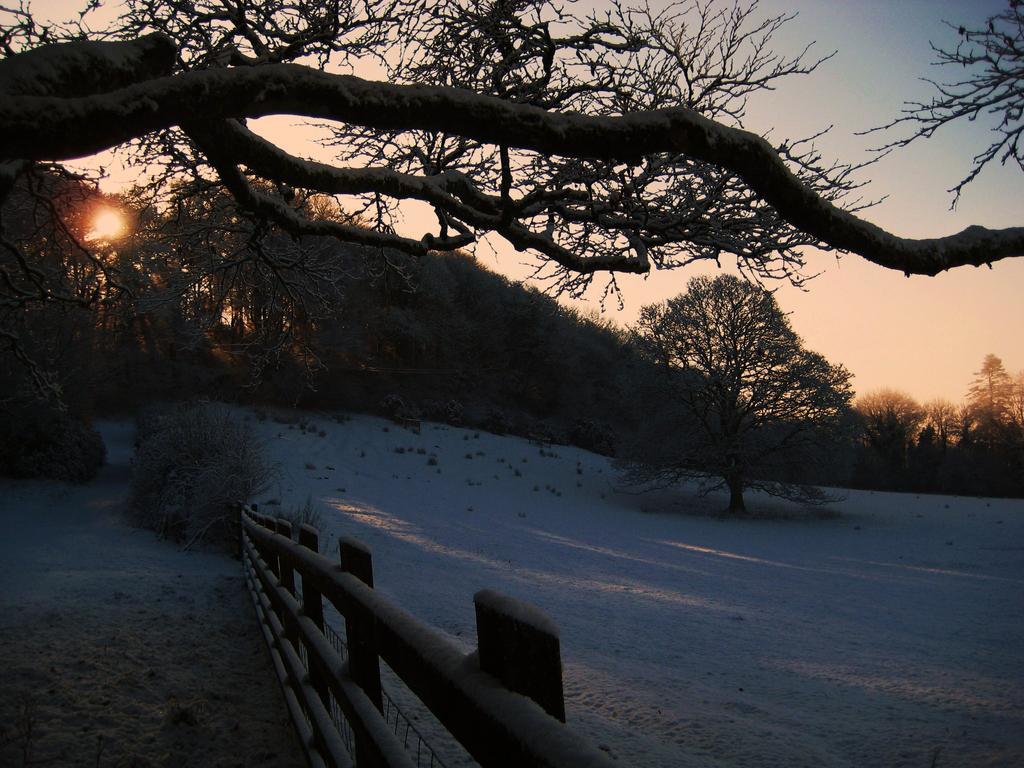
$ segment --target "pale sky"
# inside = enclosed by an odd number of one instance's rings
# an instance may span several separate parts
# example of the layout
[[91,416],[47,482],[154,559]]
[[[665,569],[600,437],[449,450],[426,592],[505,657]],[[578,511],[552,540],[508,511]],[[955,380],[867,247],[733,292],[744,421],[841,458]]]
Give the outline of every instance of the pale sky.
[[[837,262],[832,255],[819,253],[808,256],[810,272],[823,271],[803,292],[781,283],[777,298],[808,346],[851,369],[859,394],[885,386],[901,389],[922,400],[940,397],[961,401],[986,352],[1000,356],[1010,372],[1024,369],[1024,259],[1003,260],[990,269],[960,268],[933,278],[909,277],[874,265],[851,253]],[[1005,4],[1001,2],[889,2],[865,0],[850,3],[762,0],[763,13],[798,11],[779,39],[779,50],[794,51],[813,40],[823,54],[837,49],[839,53],[812,75],[794,78],[751,104],[747,124],[754,131],[773,127],[777,136],[806,136],[833,123],[833,131],[818,144],[834,156],[849,162],[863,161],[877,138],[854,136],[854,132],[888,122],[907,99],[926,100],[932,91],[919,77],[942,78],[946,71],[933,67],[929,41],[948,43],[955,35],[940,22],[980,24]],[[973,154],[988,144],[984,126],[968,124],[947,128],[929,141],[907,147],[866,170],[867,197],[890,196],[863,216],[901,236],[932,237],[954,233],[973,223],[997,228],[1024,224],[1024,174],[1014,166],[988,168],[964,193],[955,212],[949,212],[949,190],[968,171]],[[627,304],[622,313],[606,309],[624,325],[633,321],[642,305],[678,294],[695,270],[691,268],[642,277],[620,276]]]
[[[826,254],[812,260],[826,270],[804,293],[788,288],[780,289],[779,299],[808,345],[852,370],[858,393],[885,386],[900,388],[923,400],[938,396],[960,401],[986,352],[1000,356],[1010,371],[1024,370],[1024,259],[1003,260],[990,269],[960,268],[933,278],[903,276],[848,254],[838,264]],[[795,3],[765,2],[764,11],[792,8],[800,14],[787,28],[794,45],[814,39],[824,49],[840,53],[811,76],[793,80],[787,90],[765,96],[750,121],[753,128],[776,125],[780,133],[802,133],[834,123],[833,136],[821,145],[847,161],[859,161],[874,138],[853,136],[853,132],[887,122],[907,99],[927,100],[933,89],[918,78],[928,76],[941,81],[960,73],[933,66],[929,40],[946,45],[956,37],[941,21],[977,26],[1005,6],[1005,2],[875,2],[833,3],[808,0]],[[988,144],[985,126],[966,124],[949,127],[928,141],[900,150],[866,171],[872,196],[890,195],[885,202],[865,213],[865,217],[899,235],[928,238],[953,233],[971,224],[1000,227],[1024,224],[1024,174],[1017,167],[990,167],[966,189],[954,213],[948,210],[952,197],[946,192],[968,171],[972,155]]]
[[[989,269],[961,268],[933,278],[904,276],[849,254],[837,262],[833,255],[818,253],[809,255],[809,272],[822,272],[803,292],[783,283],[778,288],[778,300],[809,347],[850,368],[859,394],[883,387],[899,388],[922,400],[940,397],[961,401],[986,352],[1000,356],[1010,372],[1024,369],[1024,259],[1003,260]],[[793,78],[751,104],[746,125],[753,130],[774,128],[774,136],[806,136],[832,124],[832,132],[818,143],[828,154],[848,162],[861,162],[878,137],[857,137],[854,133],[889,121],[907,99],[927,100],[932,88],[918,79],[926,75],[941,80],[947,71],[933,67],[929,41],[946,44],[956,36],[941,21],[979,25],[1006,4],[989,0],[969,2],[859,0],[852,2],[762,0],[762,13],[799,12],[778,37],[779,50],[793,52],[812,40],[820,53],[839,52],[812,75]],[[865,171],[866,197],[890,196],[863,216],[903,237],[933,237],[954,233],[973,223],[997,228],[1024,224],[1024,172],[1008,166],[988,168],[965,192],[953,213],[947,191],[967,173],[972,155],[987,145],[987,130],[979,124],[948,127],[929,141],[906,147]],[[631,324],[642,305],[681,293],[696,267],[641,276],[620,276],[627,306],[620,312],[605,308],[618,322]],[[491,266],[514,275],[505,256]]]
[[[939,396],[959,402],[986,353],[998,354],[1011,372],[1024,370],[1024,258],[1004,260],[991,268],[960,268],[934,278],[910,277],[873,265],[852,254],[838,261],[829,254],[809,254],[809,272],[823,272],[802,291],[780,283],[777,297],[808,346],[852,371],[859,394],[882,387],[903,389],[922,401]],[[774,129],[773,137],[801,137],[833,124],[833,131],[818,143],[827,155],[849,162],[861,162],[879,137],[857,137],[854,133],[889,121],[907,99],[928,100],[932,88],[919,80],[923,75],[942,80],[959,72],[935,68],[929,40],[948,47],[956,35],[940,22],[977,26],[1005,6],[1005,1],[904,0],[898,3],[873,0],[839,3],[822,0],[761,0],[761,13],[799,12],[777,38],[777,50],[792,53],[813,40],[818,53],[839,52],[812,75],[791,79],[751,103],[746,126],[753,130]],[[981,122],[948,127],[931,139],[900,150],[865,171],[866,197],[890,196],[863,216],[901,236],[932,237],[953,233],[971,224],[999,227],[1024,225],[1024,173],[1014,167],[991,167],[966,189],[954,213],[949,210],[951,195],[945,192],[967,173],[972,155],[988,144],[987,130]],[[623,326],[634,321],[642,305],[681,293],[689,277],[715,267],[658,272],[646,278],[624,275],[619,278],[627,306],[620,312],[611,301],[604,311]],[[492,237],[497,253],[485,245],[476,251],[481,263],[518,280],[529,273],[524,257]],[[294,119],[278,118],[261,122],[261,132],[278,138],[287,133],[286,148],[308,155],[314,151],[300,142]],[[62,14],[80,4],[63,0],[33,3],[40,15]],[[582,306],[596,306],[596,297]]]

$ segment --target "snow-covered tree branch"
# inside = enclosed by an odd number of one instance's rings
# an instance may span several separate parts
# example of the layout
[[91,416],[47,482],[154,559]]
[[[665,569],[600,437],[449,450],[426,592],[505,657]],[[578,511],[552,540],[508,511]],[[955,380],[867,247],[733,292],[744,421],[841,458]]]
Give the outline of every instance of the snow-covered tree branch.
[[[291,2],[191,3],[133,0],[107,35],[121,41],[80,39],[86,32],[36,34],[20,15],[4,34],[7,57],[0,62],[0,140],[5,180],[29,161],[63,161],[123,145],[136,162],[164,166],[166,181],[186,174],[224,185],[244,208],[294,234],[318,234],[415,253],[466,246],[490,231],[554,264],[562,289],[581,290],[596,272],[645,272],[733,254],[743,270],[754,276],[803,279],[803,246],[852,251],[883,267],[925,275],[1024,255],[1024,226],[992,231],[976,225],[952,236],[921,240],[899,237],[859,217],[851,166],[823,161],[811,145],[789,140],[777,146],[741,126],[747,97],[784,77],[813,71],[824,58],[778,56],[771,49],[772,36],[788,17],[755,20],[756,4],[721,8],[714,3],[682,3],[661,11],[616,2],[605,12],[578,17],[545,0],[490,4],[364,1],[322,11]],[[291,155],[246,128],[245,120],[281,113],[327,121],[338,162],[316,163]],[[363,201],[361,221],[371,227],[307,220],[287,199],[251,184],[248,175],[311,192],[351,195]],[[391,218],[399,201],[412,199],[432,205],[440,229],[412,238],[395,234]],[[372,60],[392,83],[338,73]]]

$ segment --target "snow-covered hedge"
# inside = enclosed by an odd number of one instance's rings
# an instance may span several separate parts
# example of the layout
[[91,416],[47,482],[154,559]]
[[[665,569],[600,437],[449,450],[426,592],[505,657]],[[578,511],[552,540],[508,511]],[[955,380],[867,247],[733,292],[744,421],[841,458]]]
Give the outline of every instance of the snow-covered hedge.
[[130,509],[137,522],[158,532],[161,536],[189,544],[204,539],[231,547],[237,528],[237,513],[233,503],[248,500],[267,486],[271,470],[264,448],[244,421],[225,406],[206,403],[147,412],[139,418],[136,456],[133,469]]
[[78,483],[86,482],[94,477],[104,461],[106,452],[102,438],[92,426],[58,411],[45,403],[21,402],[14,408],[0,414],[0,474],[15,477],[38,477]]

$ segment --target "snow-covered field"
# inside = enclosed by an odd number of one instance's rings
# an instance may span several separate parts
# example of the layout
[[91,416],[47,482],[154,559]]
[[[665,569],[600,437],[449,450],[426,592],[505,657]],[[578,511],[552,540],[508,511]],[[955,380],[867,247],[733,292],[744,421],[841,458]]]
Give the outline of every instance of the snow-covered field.
[[133,435],[131,424],[107,423],[100,425],[108,450],[108,463],[93,482],[79,487],[47,482],[0,480],[0,766],[50,766],[183,768],[189,766],[296,768],[304,763],[243,583],[238,562],[216,553],[188,552],[125,524],[122,505],[127,492]]
[[[278,466],[271,488],[258,498],[263,512],[301,505],[309,494],[321,512],[327,542],[345,533],[363,539],[374,552],[376,588],[469,648],[475,644],[473,592],[490,587],[544,608],[561,629],[568,722],[624,766],[1021,766],[1024,757],[1024,502],[852,492],[831,517],[813,517],[766,499],[750,499],[772,519],[728,521],[708,514],[724,506],[724,498],[700,498],[684,491],[634,495],[617,492],[609,460],[586,452],[425,423],[420,435],[373,417],[356,417],[343,423],[317,416],[315,431],[246,413]],[[293,765],[298,758],[235,561],[210,553],[185,553],[125,524],[118,509],[126,491],[130,432],[125,426],[104,426],[112,462],[92,484],[78,488],[33,482],[0,482],[0,764],[21,764],[26,710],[33,721],[31,761],[70,765]]]
[[279,478],[260,499],[263,512],[300,504],[311,494],[331,535],[356,535],[374,552],[376,587],[414,614],[472,646],[475,636],[472,594],[482,588],[496,589],[543,607],[561,629],[568,722],[624,764],[637,766],[1024,766],[1024,503],[1017,501],[852,492],[831,518],[816,518],[756,497],[752,505],[774,513],[774,519],[735,521],[710,516],[725,500],[679,492],[644,495],[618,494],[609,460],[583,451],[425,423],[420,435],[379,419],[359,416],[341,425],[321,416],[314,430],[252,420],[279,465]]

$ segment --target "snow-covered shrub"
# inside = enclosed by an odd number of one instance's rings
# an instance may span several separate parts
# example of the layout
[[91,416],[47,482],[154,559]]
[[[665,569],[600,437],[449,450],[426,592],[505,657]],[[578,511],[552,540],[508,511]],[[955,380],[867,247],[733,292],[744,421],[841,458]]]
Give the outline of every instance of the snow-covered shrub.
[[501,435],[507,434],[513,430],[513,423],[511,417],[504,410],[494,407],[490,407],[481,421],[480,426],[487,431],[494,434]]
[[429,399],[423,401],[420,416],[429,420],[458,426],[465,422],[465,408],[461,401],[454,399],[445,400]]
[[427,399],[421,402],[421,408],[424,418],[431,421],[442,422],[445,415],[445,405],[444,401],[436,399]]
[[393,419],[404,417],[408,414],[409,408],[404,399],[400,396],[396,394],[389,394],[382,398],[378,405],[381,412],[386,416]]
[[104,461],[106,452],[102,438],[92,425],[86,424],[41,402],[24,402],[19,406],[0,414],[0,474],[16,477],[37,477],[77,483],[86,482],[94,477]]
[[460,401],[451,398],[445,405],[445,421],[450,424],[455,425],[459,425],[463,423],[464,407]]
[[246,501],[266,488],[270,477],[270,468],[263,445],[256,440],[250,426],[224,406],[213,404],[198,404],[145,413],[139,420],[136,456],[133,471],[130,506],[134,518],[139,524],[157,531],[161,536],[187,543],[203,539],[227,546],[233,546],[238,524],[235,502]]
[[590,451],[608,456],[614,455],[616,441],[614,432],[608,424],[597,420],[586,418],[581,418],[576,420],[568,431],[568,439],[571,444]]

